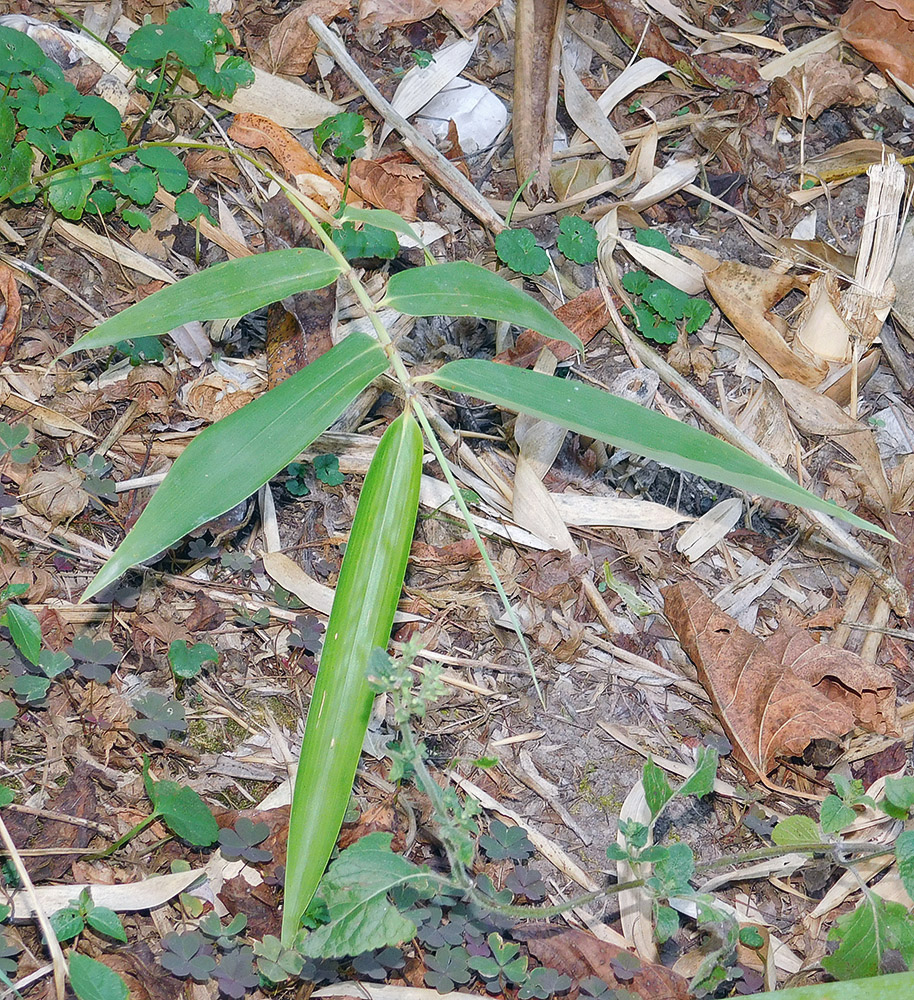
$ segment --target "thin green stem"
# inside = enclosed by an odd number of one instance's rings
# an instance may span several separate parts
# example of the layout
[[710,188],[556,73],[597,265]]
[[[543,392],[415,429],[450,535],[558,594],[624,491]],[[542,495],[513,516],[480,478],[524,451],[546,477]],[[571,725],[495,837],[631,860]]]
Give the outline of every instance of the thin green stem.
[[520,639],[530,671],[534,687],[541,703],[545,708],[545,700],[537,679],[535,668],[520,622],[497,573],[463,496],[462,492],[453,475],[429,420],[422,407],[418,397],[414,397],[412,401],[414,410],[429,444],[451,490],[454,499],[464,518],[465,523],[479,550],[511,624]]
[[142,820],[115,842],[103,851],[87,856],[86,860],[99,860],[104,859],[112,855],[141,832],[159,817],[158,812],[154,812]]

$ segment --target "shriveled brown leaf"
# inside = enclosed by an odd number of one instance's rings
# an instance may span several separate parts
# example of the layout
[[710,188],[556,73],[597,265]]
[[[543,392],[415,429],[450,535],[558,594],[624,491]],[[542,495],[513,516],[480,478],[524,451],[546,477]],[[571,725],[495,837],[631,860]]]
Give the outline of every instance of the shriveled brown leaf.
[[271,29],[266,39],[254,50],[253,61],[255,65],[272,73],[290,76],[301,76],[306,73],[312,61],[318,42],[317,37],[308,25],[308,18],[314,14],[326,24],[349,11],[349,3],[344,0],[306,0],[301,4],[293,7],[283,19]]
[[794,118],[816,120],[824,110],[838,104],[858,106],[875,98],[874,90],[864,81],[862,71],[839,60],[830,52],[814,54],[801,66],[794,67],[785,76],[776,78],[772,83],[769,112],[786,115]]
[[[687,980],[661,965],[641,962],[640,967],[632,968],[634,955],[615,945],[601,940],[588,931],[575,928],[564,928],[554,924],[530,923],[512,931],[512,936],[525,942],[530,952],[539,963],[569,976],[578,982],[594,975],[613,989],[632,991],[645,1000],[684,1000],[691,996]],[[612,963],[622,954],[627,959],[625,975],[617,977]]]
[[240,175],[240,171],[232,159],[226,154],[217,150],[192,150],[184,157],[184,162],[190,176],[206,180],[218,179],[229,184],[236,183]]
[[361,0],[359,7],[359,27],[380,30],[390,27],[412,24],[430,17],[439,10],[455,23],[465,30],[469,30],[487,13],[497,4],[499,0],[446,0],[439,2],[432,0]]
[[127,984],[130,997],[134,1000],[176,1000],[183,995],[184,990],[181,980],[166,971],[156,960],[150,948],[145,942],[137,941],[132,943],[129,949],[114,954],[104,953],[97,958],[122,977]]
[[[610,318],[600,288],[595,288],[580,294],[556,310],[556,316],[578,336],[586,347],[606,325]],[[543,348],[548,347],[559,361],[566,360],[576,353],[573,346],[562,341],[551,340],[532,330],[528,329],[519,335],[514,347],[496,356],[495,361],[520,367],[527,367],[533,364]]]
[[891,72],[905,83],[914,86],[914,5],[908,0],[854,0],[840,20],[839,27],[845,40],[881,70]]
[[82,488],[82,478],[73,470],[63,467],[56,469],[39,471],[29,478],[22,486],[20,496],[26,507],[33,512],[45,517],[55,525],[68,521],[83,511],[89,502],[89,496]]
[[160,366],[152,365],[140,365],[132,368],[127,377],[127,384],[131,396],[142,408],[144,412],[151,414],[160,414],[165,412],[170,406],[174,397],[175,376]]
[[806,629],[789,626],[783,626],[765,641],[766,652],[777,660],[783,666],[826,695],[830,701],[846,705],[853,713],[858,725],[865,730],[888,736],[900,735],[900,731],[896,704],[896,688],[889,671],[865,660],[853,652],[817,642]]
[[21,315],[21,304],[16,277],[18,273],[5,263],[0,265],[0,296],[3,300],[5,307],[5,312],[0,329],[0,362],[5,361],[20,323]]
[[745,631],[689,581],[663,589],[666,616],[697,669],[699,680],[711,699],[717,715],[734,748],[733,755],[750,780],[765,780],[779,755],[800,756],[814,738],[837,742],[854,727],[854,712],[845,704],[836,702],[788,668],[766,649],[772,639],[762,640]]
[[817,386],[829,372],[827,363],[802,354],[788,345],[776,323],[778,319],[770,311],[775,304],[798,284],[795,278],[743,264],[737,261],[728,261],[704,275],[708,290],[718,305],[741,335],[782,377],[792,379],[808,386]]
[[425,174],[421,167],[411,161],[404,162],[398,155],[377,161],[358,159],[352,160],[350,178],[351,186],[361,198],[378,208],[388,209],[399,214],[409,221],[416,220],[418,201],[424,191]]

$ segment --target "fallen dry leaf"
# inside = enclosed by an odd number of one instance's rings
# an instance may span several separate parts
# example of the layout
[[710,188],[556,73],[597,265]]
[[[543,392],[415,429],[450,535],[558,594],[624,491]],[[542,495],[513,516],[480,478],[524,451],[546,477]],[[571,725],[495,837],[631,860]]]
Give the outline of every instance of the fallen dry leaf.
[[499,0],[444,0],[440,2],[433,0],[361,0],[359,7],[359,28],[369,28],[380,31],[389,27],[413,24],[427,18],[440,11],[462,29],[469,30],[487,13],[497,4]]
[[839,26],[845,41],[883,71],[889,71],[905,83],[914,86],[914,4],[909,0],[854,0],[839,22]]
[[817,642],[806,629],[793,626],[783,626],[765,640],[765,651],[783,666],[824,694],[832,702],[846,705],[853,713],[859,726],[865,730],[887,736],[896,736],[901,734],[896,704],[896,688],[889,671],[865,660],[853,652]]
[[737,261],[727,261],[705,275],[705,282],[712,297],[740,334],[764,360],[782,376],[812,387],[818,385],[828,373],[828,363],[812,358],[800,345],[795,350],[788,345],[776,323],[784,324],[782,320],[770,312],[773,306],[790,291],[799,285],[794,277],[749,266]]
[[[600,288],[595,288],[581,294],[556,309],[556,317],[577,334],[586,347],[606,325],[610,318]],[[533,364],[543,348],[548,347],[559,361],[567,360],[577,352],[573,346],[562,341],[551,340],[532,330],[528,329],[519,335],[514,347],[496,356],[495,361],[520,367],[528,367]]]
[[354,159],[351,165],[350,182],[353,189],[362,199],[378,208],[386,209],[396,212],[409,221],[416,221],[418,200],[423,195],[425,174],[421,167],[410,160],[405,162],[398,154],[378,161],[363,159]]
[[5,361],[19,325],[21,317],[21,303],[16,278],[18,273],[7,264],[0,264],[0,295],[4,303],[4,313],[0,330],[0,362]]
[[874,90],[864,82],[862,71],[839,60],[830,52],[812,55],[804,65],[795,67],[784,76],[776,78],[772,83],[769,112],[787,115],[794,118],[816,120],[824,110],[838,104],[858,106],[875,98]]
[[763,641],[740,628],[732,617],[726,614],[689,581],[663,589],[666,616],[697,669],[699,680],[709,695],[717,715],[734,748],[733,755],[750,780],[765,780],[779,755],[800,756],[814,738],[837,742],[854,727],[854,713],[847,704],[834,701],[767,651],[771,638]]
[[[575,928],[563,928],[553,924],[531,923],[512,931],[513,936],[525,942],[530,952],[538,962],[578,981],[595,975],[613,989],[630,991],[647,1000],[686,1000],[690,995],[687,980],[661,965],[640,962],[633,954],[613,944],[598,939],[591,932]],[[621,955],[626,961],[616,962]]]
[[69,521],[85,509],[89,501],[89,496],[82,488],[82,477],[74,470],[63,467],[56,469],[38,471],[23,484],[20,493],[20,497],[25,506],[33,512],[45,517],[55,525]]
[[[265,149],[277,160],[286,176],[331,212],[335,210],[343,196],[343,185],[338,179],[327,173],[316,159],[284,128],[264,116],[248,113],[237,115],[227,133],[230,138],[241,145],[254,149]],[[358,198],[350,191],[346,200],[350,203],[358,203]]]
[[270,72],[287,76],[302,76],[308,70],[318,43],[317,37],[307,24],[308,18],[314,14],[326,24],[349,11],[349,3],[344,0],[305,0],[305,2],[292,8],[290,12],[270,30],[269,35],[253,53],[253,61],[255,65]]

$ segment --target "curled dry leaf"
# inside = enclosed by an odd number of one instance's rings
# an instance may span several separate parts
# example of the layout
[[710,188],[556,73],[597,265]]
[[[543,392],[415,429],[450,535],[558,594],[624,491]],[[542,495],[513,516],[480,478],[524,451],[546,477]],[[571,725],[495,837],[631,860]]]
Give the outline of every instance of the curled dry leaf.
[[217,372],[194,380],[184,389],[185,410],[194,417],[215,422],[243,407],[254,398],[252,393],[243,389]]
[[361,0],[359,7],[359,30],[367,28],[373,31],[382,31],[389,27],[414,24],[431,16],[440,10],[447,17],[465,31],[470,29],[487,13],[498,4],[498,0],[420,0]]
[[[607,324],[610,318],[600,288],[595,288],[580,294],[556,310],[556,316],[577,335],[585,346],[593,340]],[[496,356],[495,361],[520,367],[528,367],[533,365],[543,347],[548,347],[560,362],[575,355],[574,347],[564,342],[549,340],[533,330],[526,330],[520,334],[514,347]]]
[[396,212],[409,221],[417,220],[417,204],[424,191],[424,172],[420,166],[397,155],[378,160],[354,159],[351,165],[350,182],[352,187],[361,198],[378,208],[387,209]]
[[699,680],[709,695],[717,715],[734,748],[733,755],[750,780],[765,780],[779,755],[800,756],[814,738],[836,743],[855,726],[854,712],[844,701],[833,701],[828,694],[797,675],[768,650],[769,639],[763,641],[740,628],[732,617],[726,614],[689,581],[663,589],[666,616],[697,669]]
[[307,23],[309,17],[314,15],[320,18],[325,24],[342,15],[348,14],[350,4],[344,0],[306,0],[300,5],[296,6],[278,23],[273,27],[265,40],[253,53],[254,65],[273,73],[288,76],[301,76],[306,73],[312,61],[318,42],[317,38]]
[[81,487],[82,479],[74,470],[63,468],[43,470],[36,473],[23,484],[20,496],[26,507],[33,512],[45,517],[55,525],[68,521],[83,511],[89,502],[89,496]]
[[791,290],[801,286],[796,278],[749,266],[737,261],[727,261],[705,275],[705,282],[710,293],[736,329],[757,353],[782,376],[809,386],[819,385],[829,371],[826,361],[812,358],[800,344],[793,349],[785,340],[782,330],[786,326],[780,318],[771,312],[772,307]]
[[795,67],[784,76],[776,78],[772,83],[769,113],[783,114],[795,118],[816,120],[824,110],[838,104],[857,106],[874,99],[875,91],[864,81],[862,71],[840,61],[830,52],[812,55],[804,65]]
[[0,362],[5,361],[19,325],[21,317],[21,303],[17,283],[17,272],[6,264],[0,264],[0,292],[4,305],[4,312],[0,329]]
[[908,0],[854,0],[839,22],[839,27],[845,40],[881,70],[891,72],[905,83],[914,86],[914,3]]
[[833,702],[847,706],[853,713],[858,725],[865,730],[886,736],[901,735],[896,705],[896,689],[889,671],[873,664],[852,652],[817,642],[806,629],[789,626],[783,626],[765,641],[766,652],[785,668],[790,670]]
[[[257,149],[266,149],[279,163],[284,174],[303,191],[331,211],[335,210],[343,196],[343,185],[338,179],[327,173],[316,159],[284,128],[265,116],[249,113],[237,115],[227,133],[232,140],[248,148]],[[358,198],[350,192],[346,202],[358,204]]]
[[130,395],[141,407],[145,413],[160,414],[166,411],[171,404],[175,386],[175,377],[169,372],[157,365],[139,365],[131,369],[127,377],[127,384]]

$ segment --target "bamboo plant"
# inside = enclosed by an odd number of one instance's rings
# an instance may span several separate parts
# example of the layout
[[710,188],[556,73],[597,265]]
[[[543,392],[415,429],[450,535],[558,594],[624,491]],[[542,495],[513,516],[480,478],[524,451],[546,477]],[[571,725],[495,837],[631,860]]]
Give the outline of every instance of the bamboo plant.
[[[468,262],[433,263],[391,276],[384,299],[374,306],[353,269],[307,209],[292,196],[326,249],[279,250],[220,264],[167,287],[109,319],[75,343],[67,352],[110,346],[128,337],[162,335],[186,321],[233,318],[294,293],[321,288],[344,276],[369,315],[375,336],[354,332],[300,372],[199,434],[180,456],[130,532],[86,589],[84,601],[109,585],[129,569],[168,548],[193,529],[232,508],[265,484],[331,425],[373,380],[388,370],[403,388],[403,412],[384,433],[365,480],[340,574],[307,721],[291,812],[282,935],[284,944],[292,944],[334,846],[347,805],[372,703],[365,671],[372,648],[388,644],[416,519],[424,440],[439,459],[443,457],[422,403],[425,386],[461,392],[517,412],[535,416],[660,462],[754,494],[829,513],[859,527],[885,533],[711,435],[572,379],[562,379],[481,360],[453,360],[431,374],[412,378],[380,320],[382,307],[412,316],[470,316],[507,321],[581,348],[578,338],[542,305],[492,272]],[[361,211],[358,218],[403,234],[410,227],[394,213]],[[466,506],[445,464],[443,470],[465,515]]]

